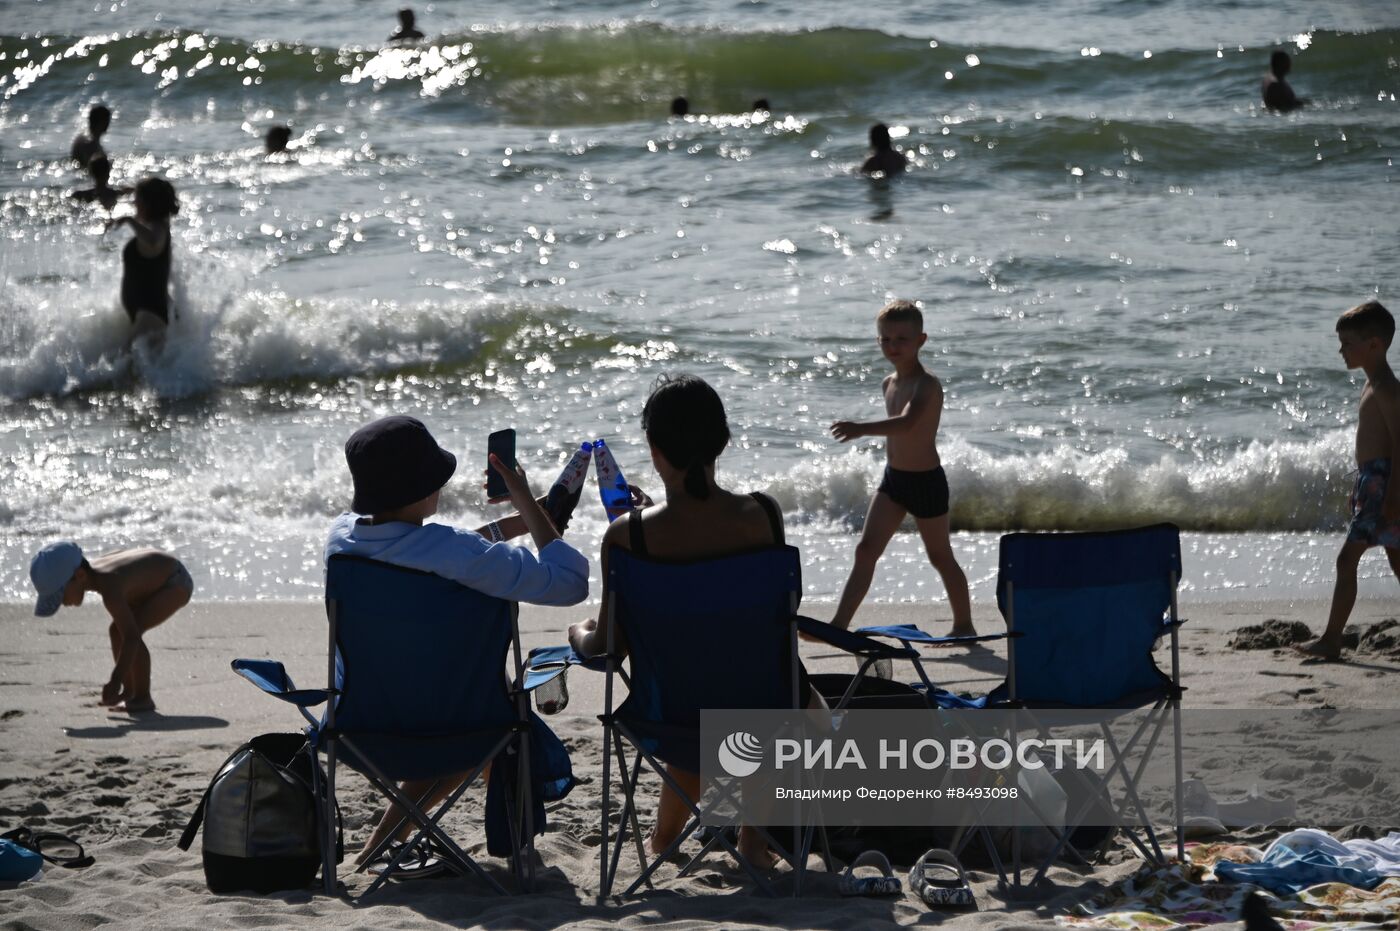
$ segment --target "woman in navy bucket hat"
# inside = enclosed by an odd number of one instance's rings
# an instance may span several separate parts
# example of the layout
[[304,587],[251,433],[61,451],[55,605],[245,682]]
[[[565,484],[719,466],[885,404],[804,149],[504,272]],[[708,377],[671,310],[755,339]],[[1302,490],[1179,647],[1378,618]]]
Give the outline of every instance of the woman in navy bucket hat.
[[[445,577],[490,596],[512,601],[551,605],[574,605],[587,598],[589,566],[586,558],[563,540],[530,490],[525,473],[518,465],[514,469],[492,456],[489,463],[503,478],[518,514],[474,530],[424,521],[437,512],[440,492],[456,470],[456,456],[442,448],[420,420],[402,415],[382,418],[358,429],[344,447],[354,486],[353,510],[335,519],[325,549],[325,560],[340,554],[352,554]],[[402,790],[411,798],[433,794],[421,803],[429,808],[456,788],[456,781],[449,779],[440,782],[406,783]],[[403,818],[396,805],[389,807],[362,850],[371,851]],[[539,554],[506,541],[525,532],[531,536]]]
[[405,506],[425,498],[444,486],[455,472],[457,457],[439,446],[422,422],[409,416],[397,415],[377,420],[357,430],[345,444],[345,453],[356,491],[350,508],[358,514],[376,514]]

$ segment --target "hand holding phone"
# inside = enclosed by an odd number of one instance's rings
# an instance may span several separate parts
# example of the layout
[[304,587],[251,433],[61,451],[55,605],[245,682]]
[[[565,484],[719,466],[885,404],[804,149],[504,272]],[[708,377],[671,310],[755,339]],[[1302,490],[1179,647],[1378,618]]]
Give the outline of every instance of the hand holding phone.
[[504,477],[490,465],[490,457],[494,455],[513,472],[517,468],[516,451],[516,433],[513,428],[494,432],[488,438],[488,454],[486,491],[488,500],[495,500],[507,497],[509,493]]

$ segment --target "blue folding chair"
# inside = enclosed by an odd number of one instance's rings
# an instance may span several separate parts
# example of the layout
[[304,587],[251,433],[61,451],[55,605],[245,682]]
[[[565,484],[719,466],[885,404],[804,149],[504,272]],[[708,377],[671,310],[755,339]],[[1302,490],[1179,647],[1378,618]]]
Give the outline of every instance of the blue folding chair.
[[[1130,826],[1121,828],[1149,862],[1166,862],[1137,787],[1170,717],[1174,741],[1177,856],[1184,858],[1180,713],[1181,687],[1176,593],[1181,574],[1179,528],[1168,523],[1128,530],[1086,533],[1014,533],[1001,537],[997,597],[1010,634],[1007,679],[980,703],[987,707],[1029,708],[1043,731],[1054,726],[1054,710],[1092,710],[1105,712],[1099,726],[1112,759],[1106,772],[1089,789],[1030,883],[1036,885],[1059,853],[1072,849],[1069,836],[1110,798],[1110,779],[1119,776],[1125,799],[1116,806],[1120,817],[1131,804],[1143,836]],[[1138,710],[1146,712],[1126,741],[1116,741],[1107,724],[1112,717]],[[1151,652],[1162,636],[1170,637],[1170,674],[1159,669]],[[1135,749],[1141,754],[1136,768],[1128,765]],[[1014,875],[1020,884],[1019,861]]]
[[[297,706],[309,723],[307,734],[326,760],[325,825],[327,842],[323,844],[323,877],[327,893],[336,891],[333,797],[338,761],[362,773],[385,797],[401,806],[418,831],[364,894],[370,895],[397,870],[406,850],[429,841],[450,868],[462,875],[474,874],[500,895],[507,892],[439,826],[442,817],[493,761],[514,775],[492,772],[492,789],[502,786],[513,872],[521,888],[529,889],[533,879],[534,806],[532,797],[530,752],[532,720],[527,689],[522,687],[523,669],[515,603],[493,598],[442,577],[356,556],[336,555],[328,562],[326,600],[329,623],[328,686],[323,689],[297,690],[279,661],[238,659],[232,668],[265,692]],[[431,814],[397,788],[397,781],[443,778],[466,771],[468,776]],[[366,858],[367,863],[382,853],[397,830]],[[324,719],[318,720],[306,709],[325,704]],[[506,676],[507,652],[511,653],[512,680]]]
[[[665,763],[698,773],[701,709],[803,709],[807,698],[799,689],[798,630],[864,659],[865,668],[878,659],[908,659],[913,651],[854,634],[797,614],[801,591],[800,554],[794,546],[772,545],[740,554],[684,563],[642,557],[617,547],[608,551],[606,653],[601,659],[605,682],[603,795],[601,807],[600,900],[609,896],[618,870],[621,850],[629,828],[634,838],[640,873],[624,894],[634,894],[699,826],[700,808],[667,773]],[[643,850],[635,794],[644,761],[690,807],[691,819],[669,848],[649,861]],[[773,894],[772,886],[738,851],[725,831],[715,831],[680,873],[685,876],[713,847],[722,846],[766,894]],[[791,853],[764,830],[765,839],[796,871],[795,892],[799,892],[813,833],[804,831]],[[614,838],[610,831],[613,758],[617,758],[625,803]],[[629,690],[626,700],[615,707],[614,677],[620,677]],[[626,670],[618,653],[619,633],[627,645]],[[624,740],[637,753],[629,768]],[[546,654],[552,664],[560,660],[557,649]]]

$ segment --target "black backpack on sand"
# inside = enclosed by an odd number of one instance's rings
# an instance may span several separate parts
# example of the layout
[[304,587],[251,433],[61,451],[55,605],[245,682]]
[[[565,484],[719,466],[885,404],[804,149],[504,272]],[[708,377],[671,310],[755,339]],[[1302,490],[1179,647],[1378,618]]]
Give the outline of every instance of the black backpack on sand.
[[[305,735],[276,733],[258,736],[236,750],[217,771],[179,841],[179,848],[188,851],[202,822],[204,831],[202,854],[207,886],[214,893],[250,890],[261,893],[307,888],[321,867],[321,839],[324,835],[316,792],[325,793],[325,780]],[[342,843],[337,841],[336,862],[343,858]]]

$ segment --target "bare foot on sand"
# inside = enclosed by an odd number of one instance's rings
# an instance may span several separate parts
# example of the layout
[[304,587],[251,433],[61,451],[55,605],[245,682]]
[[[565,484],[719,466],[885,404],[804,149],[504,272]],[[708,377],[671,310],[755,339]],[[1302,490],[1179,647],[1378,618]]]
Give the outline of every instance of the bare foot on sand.
[[[670,844],[669,839],[664,843],[659,842],[654,831],[648,834],[645,844],[647,855],[654,858],[660,856]],[[681,852],[679,848],[673,850],[667,859],[671,862],[683,862],[687,859]]]
[[750,840],[741,837],[739,848],[740,854],[758,870],[767,871],[774,869],[777,865],[778,859],[761,837]]
[[124,689],[121,682],[109,682],[102,687],[99,704],[105,706],[111,706],[121,704],[125,699]]
[[149,696],[143,699],[134,699],[128,698],[121,704],[113,708],[114,711],[130,714],[138,714],[154,712],[156,707],[153,701]]
[[1341,647],[1327,642],[1320,638],[1307,644],[1295,644],[1292,648],[1306,659],[1335,662],[1341,659]]

